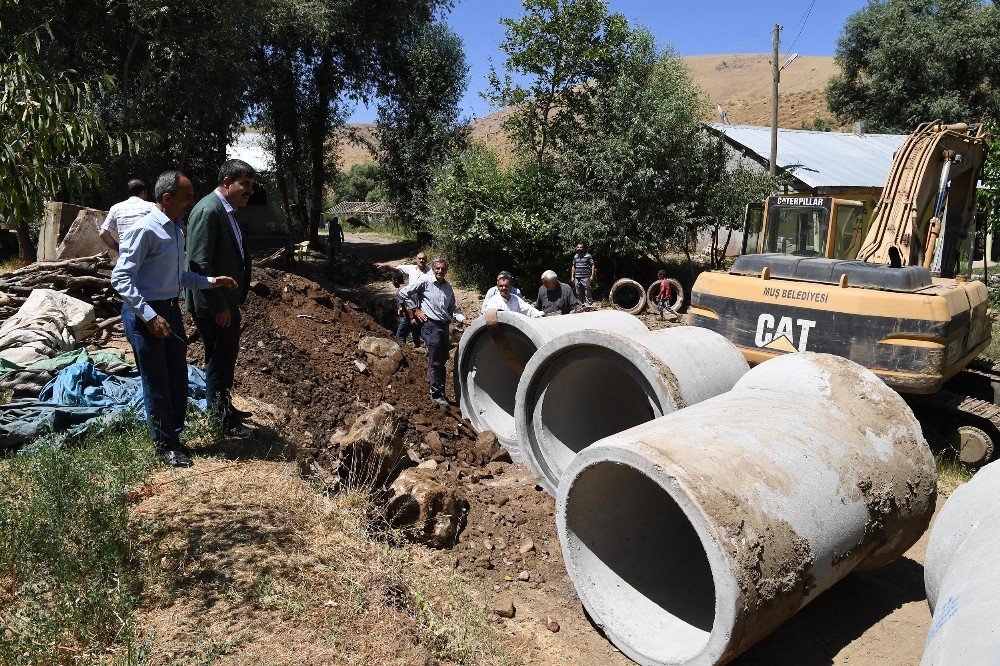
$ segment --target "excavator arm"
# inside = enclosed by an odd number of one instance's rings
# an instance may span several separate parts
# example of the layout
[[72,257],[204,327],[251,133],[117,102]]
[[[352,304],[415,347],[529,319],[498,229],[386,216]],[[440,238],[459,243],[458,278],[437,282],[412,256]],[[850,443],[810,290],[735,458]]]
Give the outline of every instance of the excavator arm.
[[987,153],[987,137],[982,125],[953,124],[949,125],[937,121],[922,124],[904,142],[895,155],[885,187],[874,211],[871,225],[857,258],[869,263],[895,265],[923,265],[946,277],[952,277],[960,241],[970,221],[978,175]]

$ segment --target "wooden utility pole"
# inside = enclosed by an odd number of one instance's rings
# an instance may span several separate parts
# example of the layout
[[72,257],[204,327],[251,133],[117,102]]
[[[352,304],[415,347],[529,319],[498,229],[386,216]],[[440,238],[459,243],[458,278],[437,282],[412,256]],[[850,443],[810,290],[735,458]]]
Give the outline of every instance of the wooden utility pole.
[[773,33],[773,48],[772,65],[773,79],[772,102],[771,135],[771,142],[769,173],[772,177],[776,175],[777,146],[778,136],[778,96],[780,75],[779,52],[780,34],[781,26],[775,22]]

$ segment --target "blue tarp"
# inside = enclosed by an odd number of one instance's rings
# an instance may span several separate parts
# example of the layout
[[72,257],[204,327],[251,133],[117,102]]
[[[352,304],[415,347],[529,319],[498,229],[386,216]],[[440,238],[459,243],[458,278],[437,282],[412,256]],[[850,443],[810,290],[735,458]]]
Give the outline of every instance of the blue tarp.
[[[57,376],[42,389],[38,400],[24,400],[0,405],[0,450],[18,447],[36,437],[52,432],[65,432],[75,436],[95,425],[105,424],[125,410],[130,410],[142,417],[142,388],[138,371],[134,368],[115,374],[109,374],[99,369],[90,360],[71,364],[59,372]],[[201,410],[206,409],[204,373],[199,369],[188,364],[188,400]]]

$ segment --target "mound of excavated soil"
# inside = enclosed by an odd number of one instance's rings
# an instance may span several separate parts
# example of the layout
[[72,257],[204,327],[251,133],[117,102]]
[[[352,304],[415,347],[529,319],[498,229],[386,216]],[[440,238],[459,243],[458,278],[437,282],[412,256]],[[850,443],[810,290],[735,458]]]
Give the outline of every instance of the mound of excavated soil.
[[[554,525],[554,502],[546,493],[525,482],[526,470],[510,463],[493,437],[479,437],[455,407],[442,408],[428,398],[427,365],[423,350],[404,345],[400,366],[390,373],[357,348],[359,339],[370,336],[390,338],[392,334],[356,306],[329,293],[314,282],[300,276],[266,268],[254,271],[254,284],[243,313],[244,328],[235,391],[275,407],[281,437],[291,444],[289,453],[305,471],[348,430],[360,414],[384,402],[391,404],[403,423],[405,444],[413,457],[435,461],[441,480],[469,500],[470,508],[466,526],[453,553],[453,565],[462,570],[473,570],[505,583],[528,571],[530,587],[563,570]],[[191,362],[201,363],[203,350],[200,344],[190,347]]]

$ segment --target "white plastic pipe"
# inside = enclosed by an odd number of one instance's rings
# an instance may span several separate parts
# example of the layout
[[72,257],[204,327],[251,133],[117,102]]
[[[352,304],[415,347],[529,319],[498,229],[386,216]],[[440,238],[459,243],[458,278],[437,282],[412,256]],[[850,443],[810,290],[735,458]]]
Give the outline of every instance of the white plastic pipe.
[[933,615],[932,625],[927,638],[921,662],[922,666],[941,666],[953,664],[980,664],[997,663],[1000,658],[1000,522],[1000,462],[994,462],[980,469],[972,480],[957,489],[945,504],[932,527],[925,559],[925,581],[928,601]]
[[717,664],[729,661],[765,636],[849,572],[880,567],[902,554],[924,532],[933,511],[936,488],[936,466],[917,422],[907,404],[870,371],[842,357],[805,353],[780,356],[751,369],[729,392],[601,440],[578,454],[559,481],[556,520],[565,563],[585,608],[620,650],[640,664]]
[[554,496],[562,472],[577,454],[595,441],[728,391],[749,370],[747,362],[735,346],[719,334],[704,328],[684,326],[626,336],[606,331],[586,330],[563,334],[546,343],[530,359],[519,383],[515,403],[515,420],[522,459],[547,491]]
[[454,380],[462,414],[478,431],[491,430],[516,459],[519,455],[514,419],[516,390],[523,369],[537,349],[556,336],[568,332],[589,329],[606,330],[628,335],[647,332],[648,328],[637,317],[618,311],[601,311],[531,319],[523,315],[503,311],[497,313],[498,326],[507,350],[499,346],[484,317],[477,318],[462,337],[455,359]]

